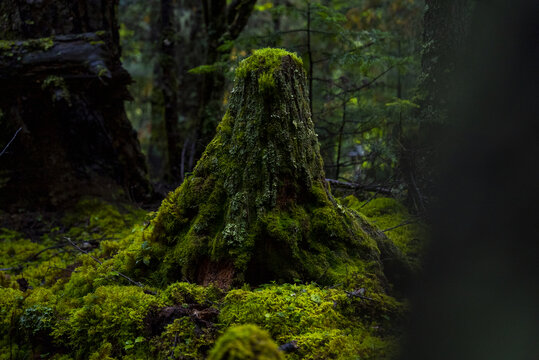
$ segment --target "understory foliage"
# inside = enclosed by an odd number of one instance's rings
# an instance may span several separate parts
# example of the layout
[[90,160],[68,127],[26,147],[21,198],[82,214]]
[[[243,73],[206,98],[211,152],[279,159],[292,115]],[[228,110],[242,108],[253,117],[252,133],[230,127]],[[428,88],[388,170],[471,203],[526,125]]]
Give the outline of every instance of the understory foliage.
[[[344,282],[327,287],[312,283],[268,283],[252,288],[248,285],[224,291],[211,285],[207,286],[178,282],[166,285],[133,284],[138,281],[135,263],[145,261],[139,250],[148,246],[143,240],[143,235],[151,226],[148,222],[154,215],[123,205],[114,205],[93,199],[85,199],[62,220],[61,225],[51,228],[38,239],[30,240],[25,234],[2,228],[0,239],[0,265],[4,271],[0,272],[0,359],[20,359],[39,356],[56,359],[135,359],[144,358],[167,359],[260,359],[262,353],[269,359],[386,359],[395,353],[407,307],[405,300],[390,296],[372,274],[357,268],[344,269]],[[395,200],[381,198],[371,201],[370,205],[359,209],[371,223],[384,227],[389,225],[387,215],[406,217],[406,212]],[[398,233],[395,241],[411,259],[417,259],[417,245],[423,242],[425,228],[417,226]],[[277,345],[292,343],[296,350],[289,352],[277,351]],[[341,201],[357,208],[358,200],[350,197]],[[79,250],[64,239],[68,237]]]

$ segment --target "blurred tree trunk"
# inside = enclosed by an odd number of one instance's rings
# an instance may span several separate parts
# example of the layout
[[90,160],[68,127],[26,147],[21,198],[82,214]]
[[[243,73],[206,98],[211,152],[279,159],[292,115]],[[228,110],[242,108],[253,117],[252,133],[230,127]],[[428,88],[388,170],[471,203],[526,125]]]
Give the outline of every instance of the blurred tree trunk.
[[151,18],[151,28],[150,39],[153,45],[155,52],[159,52],[158,58],[154,65],[153,70],[151,101],[151,136],[148,151],[148,158],[150,177],[152,181],[158,182],[169,177],[168,145],[166,129],[164,121],[164,94],[162,81],[164,81],[162,63],[160,60],[160,43],[162,40],[161,32],[160,5],[160,0],[152,0],[150,16]]
[[467,32],[470,22],[472,0],[456,0],[452,1],[438,0],[426,0],[426,9],[424,15],[423,44],[422,64],[423,76],[421,87],[425,93],[425,97],[421,103],[421,109],[418,115],[421,121],[419,131],[405,134],[400,138],[401,150],[399,163],[401,173],[406,184],[408,192],[408,202],[418,213],[425,210],[427,198],[434,192],[433,185],[433,180],[436,176],[433,172],[438,156],[438,151],[447,121],[447,109],[449,105],[448,95],[456,85],[453,80],[454,76],[454,71],[460,58],[463,44],[467,37]]
[[[186,0],[174,2],[170,0],[160,0],[160,24],[155,26],[159,34],[154,38],[159,41],[160,59],[155,71],[156,76],[155,85],[157,89],[152,102],[153,121],[152,130],[160,133],[162,126],[158,123],[162,118],[166,126],[167,151],[161,159],[168,157],[170,182],[178,183],[192,170],[205,147],[214,135],[218,121],[222,116],[222,108],[225,85],[225,78],[223,65],[228,59],[232,46],[232,41],[236,39],[246,25],[256,0],[234,0],[227,6],[227,0]],[[150,162],[159,166],[159,159],[155,156],[164,145],[158,144],[164,140],[154,137],[150,158]],[[214,71],[201,74],[192,74],[187,71],[204,64],[214,66]]]
[[118,27],[116,20],[117,1],[76,0],[67,2],[51,1],[39,2],[4,0],[0,3],[0,92],[1,125],[0,146],[5,145],[19,127],[22,131],[1,159],[0,190],[0,206],[5,209],[11,206],[25,207],[62,206],[84,195],[97,195],[109,198],[126,197],[139,201],[147,200],[151,193],[145,162],[136,136],[126,116],[123,101],[130,98],[126,87],[132,80],[121,64]]
[[186,171],[191,171],[208,143],[213,137],[218,123],[222,115],[222,108],[225,85],[224,71],[219,63],[226,62],[233,46],[232,42],[238,37],[245,26],[253,10],[256,0],[234,0],[227,6],[227,0],[202,0],[203,10],[203,18],[205,26],[206,46],[204,63],[208,65],[216,64],[215,71],[202,74],[200,82],[197,117],[192,131],[190,149],[186,152]]

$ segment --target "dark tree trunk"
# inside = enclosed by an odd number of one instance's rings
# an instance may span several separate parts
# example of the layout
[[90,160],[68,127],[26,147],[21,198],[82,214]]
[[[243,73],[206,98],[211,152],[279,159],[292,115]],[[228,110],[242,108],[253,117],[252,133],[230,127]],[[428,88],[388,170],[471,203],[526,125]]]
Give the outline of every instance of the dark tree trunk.
[[429,92],[424,103],[424,117],[430,118],[429,120],[439,120],[444,118],[448,107],[447,96],[454,84],[454,71],[459,62],[462,45],[467,37],[467,31],[470,21],[472,0],[455,0],[451,1],[437,0],[426,0],[427,9],[424,15],[424,28],[423,35],[424,49],[422,57],[422,67],[424,75],[423,88]]
[[172,0],[161,0],[161,17],[160,62],[162,73],[162,78],[161,82],[162,87],[164,111],[164,120],[167,137],[168,167],[169,173],[172,179],[178,179],[180,171],[180,156],[179,145],[180,137],[178,125],[178,82],[177,63],[175,58],[176,38],[174,22],[174,8]]
[[[161,61],[157,60],[154,65],[153,72],[153,84],[151,98],[151,137],[148,149],[148,162],[151,181],[159,182],[168,177],[168,152],[167,148],[168,144],[165,124],[164,121],[164,111],[163,88],[162,81],[164,78],[162,75],[163,70]],[[159,44],[161,40],[161,30],[160,7],[157,1],[152,1],[151,6],[151,30],[150,39],[152,44],[156,44],[154,49],[157,53],[159,49]]]
[[420,128],[418,132],[407,134],[400,139],[401,151],[399,163],[402,176],[408,191],[408,203],[418,212],[424,212],[429,198],[434,191],[432,179],[437,176],[432,172],[437,162],[439,145],[443,142],[444,128],[447,122],[447,108],[449,104],[448,94],[457,86],[453,81],[455,68],[463,57],[458,55],[463,51],[462,46],[467,36],[467,30],[469,26],[472,0],[456,0],[452,1],[438,0],[427,0],[424,18],[424,28],[423,35],[424,49],[422,57],[423,80],[421,86],[426,95],[421,104],[421,109],[418,115],[421,120]]
[[147,199],[151,191],[146,175],[146,166],[135,134],[125,114],[123,102],[130,97],[126,87],[131,81],[129,74],[121,67],[119,40],[115,12],[117,1],[103,1],[83,0],[64,2],[53,1],[31,2],[5,0],[0,3],[0,79],[0,94],[1,124],[0,146],[5,145],[18,127],[23,129],[8,150],[1,158],[0,207],[4,209],[14,206],[22,207],[62,206],[84,195],[97,195],[109,198],[127,197],[140,202]]
[[[227,6],[227,0],[184,0],[173,5],[173,1],[161,0],[161,24],[157,26],[162,37],[156,36],[155,40],[160,42],[160,60],[155,71],[156,77],[155,87],[157,88],[152,103],[153,123],[152,130],[162,131],[161,120],[166,124],[167,151],[160,158],[168,157],[170,165],[170,182],[175,183],[182,181],[185,175],[193,169],[204,148],[214,135],[218,120],[222,115],[222,106],[225,87],[224,70],[217,65],[215,71],[203,74],[192,74],[188,71],[203,64],[210,65],[227,62],[231,47],[230,41],[236,39],[245,26],[257,0],[234,1]],[[164,173],[158,169],[161,163],[156,155],[163,146],[162,141],[156,137],[152,142],[150,162],[158,167],[152,174],[156,175]],[[182,19],[181,24],[175,23],[171,15],[176,10],[178,17]],[[181,98],[177,90],[181,88]]]
[[[227,60],[232,47],[229,42],[237,38],[245,26],[257,0],[234,0],[227,6],[225,0],[203,0],[203,14],[206,31],[206,51],[205,64],[211,65]],[[222,69],[218,69],[209,73],[203,74],[200,84],[198,111],[196,121],[191,138],[191,144],[186,168],[190,171],[215,133],[216,127],[222,114],[222,106],[225,84],[225,77]]]

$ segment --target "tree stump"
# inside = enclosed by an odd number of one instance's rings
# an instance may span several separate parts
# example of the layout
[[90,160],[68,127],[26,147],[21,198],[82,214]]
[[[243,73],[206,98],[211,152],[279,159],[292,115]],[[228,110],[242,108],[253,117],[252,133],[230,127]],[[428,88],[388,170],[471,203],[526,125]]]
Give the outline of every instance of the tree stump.
[[310,113],[302,63],[296,55],[279,49],[261,49],[243,61],[238,68],[227,112],[218,127],[216,135],[206,149],[190,177],[164,200],[150,230],[149,239],[153,254],[152,263],[163,281],[185,278],[203,284],[213,283],[224,288],[247,281],[254,284],[272,281],[291,281],[297,279],[328,283],[338,280],[348,271],[359,269],[373,273],[385,282],[380,253],[398,255],[398,251],[387,238],[364,220],[359,214],[340,205],[332,196],[325,178],[317,139]]

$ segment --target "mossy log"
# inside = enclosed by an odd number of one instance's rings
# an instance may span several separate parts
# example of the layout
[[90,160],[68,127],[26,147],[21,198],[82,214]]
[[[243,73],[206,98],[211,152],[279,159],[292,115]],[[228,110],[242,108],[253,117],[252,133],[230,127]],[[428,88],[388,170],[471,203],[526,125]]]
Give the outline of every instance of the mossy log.
[[[115,54],[107,47],[110,42],[107,38],[108,34],[102,31],[88,33],[64,35],[26,40],[0,40],[0,84],[6,83],[14,78],[29,78],[33,80],[40,75],[47,76],[54,72],[60,72],[65,79],[99,79],[103,81],[113,79],[111,69],[115,67]],[[123,68],[119,67],[120,73],[115,75],[114,80],[120,80],[123,86],[131,82],[129,75]]]
[[203,284],[214,283],[224,288],[240,282],[259,283],[273,280],[288,281],[298,279],[329,283],[337,280],[349,271],[360,270],[373,274],[385,283],[381,258],[402,258],[390,241],[356,213],[340,205],[332,196],[325,178],[317,139],[310,113],[302,63],[294,54],[278,49],[262,49],[242,62],[236,72],[235,86],[232,91],[227,112],[218,127],[216,135],[208,146],[190,177],[164,200],[155,219],[149,237],[157,270],[161,281],[183,278]]

